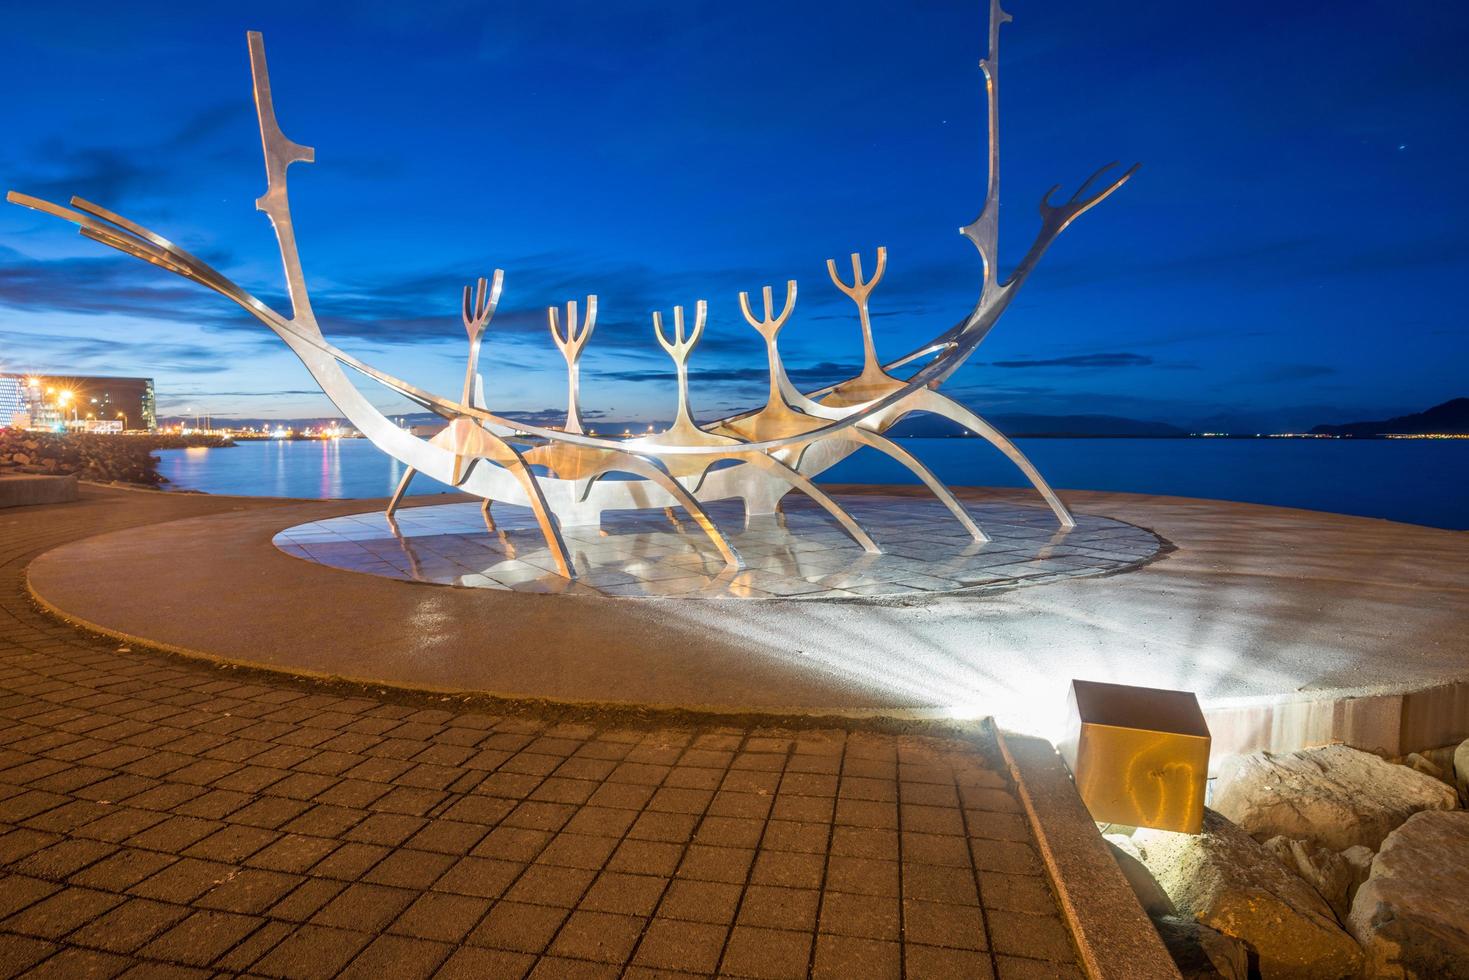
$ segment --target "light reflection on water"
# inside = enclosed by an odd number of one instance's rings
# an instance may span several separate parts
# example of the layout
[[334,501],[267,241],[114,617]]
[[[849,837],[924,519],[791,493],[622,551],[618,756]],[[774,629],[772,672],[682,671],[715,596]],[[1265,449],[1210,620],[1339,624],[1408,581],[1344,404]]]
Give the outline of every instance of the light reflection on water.
[[[1017,439],[1055,486],[1234,500],[1330,511],[1469,530],[1469,440]],[[217,493],[314,498],[388,497],[401,479],[404,467],[362,439],[318,442],[260,441],[220,450],[171,450],[159,452],[161,473],[177,487]],[[906,439],[904,443],[945,481],[956,486],[1021,486],[1022,478],[1006,460],[979,439]],[[821,482],[914,483],[907,469],[870,450],[862,451],[823,474]],[[412,484],[412,494],[442,493],[449,488],[421,475]]]
[[[241,443],[229,449],[196,448],[159,451],[160,471],[175,489],[201,490],[210,493],[328,499],[389,496],[404,473],[403,465],[385,456],[364,440],[315,440],[307,441],[265,440]],[[410,492],[417,494],[446,492],[448,488],[420,475]]]

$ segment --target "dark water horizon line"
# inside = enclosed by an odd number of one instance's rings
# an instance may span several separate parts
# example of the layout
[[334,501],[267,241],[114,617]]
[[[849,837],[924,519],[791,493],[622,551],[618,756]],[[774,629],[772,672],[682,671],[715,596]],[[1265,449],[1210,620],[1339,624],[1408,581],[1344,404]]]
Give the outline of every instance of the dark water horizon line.
[[[1121,492],[1262,504],[1388,520],[1454,530],[1469,530],[1469,440],[1431,439],[1156,437],[1023,437],[1016,440],[1055,488]],[[321,499],[381,498],[392,495],[404,468],[363,439],[342,440],[246,442],[225,450],[191,449],[159,451],[160,471],[175,489],[242,495]],[[977,437],[909,437],[903,441],[947,484],[959,487],[1024,488],[1024,478],[1006,459]],[[917,484],[911,472],[885,456],[865,449],[823,473],[820,482],[838,484]],[[449,492],[453,489],[421,476],[409,491],[415,496]]]

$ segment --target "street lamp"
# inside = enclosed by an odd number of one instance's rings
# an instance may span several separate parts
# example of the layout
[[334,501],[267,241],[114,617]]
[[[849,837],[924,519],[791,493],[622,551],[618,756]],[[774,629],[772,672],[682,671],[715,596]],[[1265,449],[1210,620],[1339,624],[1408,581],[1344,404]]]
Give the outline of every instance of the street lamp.
[[128,425],[127,414],[124,412],[119,412],[117,417],[123,421],[124,425],[124,431],[127,431]]

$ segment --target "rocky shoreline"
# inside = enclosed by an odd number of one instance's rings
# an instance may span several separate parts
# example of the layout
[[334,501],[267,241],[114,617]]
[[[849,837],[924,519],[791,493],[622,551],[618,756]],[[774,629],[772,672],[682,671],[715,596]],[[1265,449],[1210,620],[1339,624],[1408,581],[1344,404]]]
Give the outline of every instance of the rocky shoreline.
[[0,430],[0,474],[75,475],[82,480],[150,487],[157,487],[168,482],[157,470],[159,459],[151,454],[158,450],[196,447],[221,448],[236,445],[231,439],[223,436],[147,434],[38,433],[5,428]]
[[1116,828],[1106,836],[1115,857],[1186,978],[1301,978],[1469,978],[1469,810],[1469,742],[1392,761],[1339,744],[1281,754],[1265,752],[1226,761],[1216,781],[1200,835]]

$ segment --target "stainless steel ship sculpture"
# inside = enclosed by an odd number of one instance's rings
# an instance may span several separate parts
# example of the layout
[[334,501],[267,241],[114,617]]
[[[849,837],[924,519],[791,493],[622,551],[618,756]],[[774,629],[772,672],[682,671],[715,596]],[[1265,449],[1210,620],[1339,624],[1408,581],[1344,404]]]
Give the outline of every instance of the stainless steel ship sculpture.
[[[273,223],[285,271],[292,315],[286,317],[174,243],[101,206],[73,196],[69,208],[12,191],[7,200],[76,223],[81,234],[213,289],[259,319],[293,350],[337,407],[376,446],[408,467],[388,510],[389,520],[416,472],[483,498],[487,521],[492,501],[531,507],[559,572],[570,579],[577,574],[559,527],[599,523],[603,510],[680,507],[694,520],[731,568],[740,568],[741,558],[703,508],[706,502],[740,497],[748,515],[774,514],[785,494],[799,490],[817,503],[867,552],[880,548],[845,510],[811,479],[863,446],[885,453],[916,475],[976,541],[988,540],[961,504],[922,462],[882,433],[913,411],[945,416],[993,444],[1023,472],[1065,528],[1076,524],[1066,507],[1023,453],[988,422],[938,390],[988,335],[1053,240],[1074,220],[1118,189],[1137,168],[1109,177],[1116,163],[1099,169],[1063,202],[1051,201],[1060,184],[1042,196],[1040,233],[1008,278],[1001,282],[997,261],[999,186],[998,115],[998,46],[1000,26],[1012,18],[991,0],[987,55],[980,65],[986,89],[989,177],[980,216],[961,230],[981,255],[980,291],[974,309],[932,341],[884,365],[876,355],[868,300],[886,271],[886,250],[879,247],[871,276],[865,278],[860,254],[851,255],[851,283],[843,280],[834,260],[826,262],[833,284],[855,303],[865,355],[860,375],[805,394],[787,377],[776,340],[796,307],[796,282],[789,281],[779,315],[765,286],[758,317],[746,292],[738,295],[742,315],[764,340],[769,366],[769,397],[761,408],[701,426],[690,411],[687,364],[707,324],[707,302],[696,301],[691,326],[683,307],[674,307],[671,332],[654,312],[653,331],[677,369],[677,416],[671,428],[644,438],[621,440],[589,435],[582,428],[578,404],[579,358],[595,327],[598,297],[587,296],[583,320],[574,301],[566,306],[564,331],[555,305],[548,309],[550,333],[568,363],[567,423],[560,429],[517,422],[488,410],[479,368],[480,345],[501,296],[502,271],[464,290],[463,319],[470,345],[464,385],[458,400],[430,393],[367,364],[327,341],[312,310],[286,192],[290,164],[314,161],[314,150],[287,139],[277,123],[261,34],[248,34],[253,84],[267,175],[266,192],[255,204]],[[447,428],[426,441],[392,423],[357,390],[346,369],[359,372],[448,421]],[[636,479],[600,479],[614,471]]]

